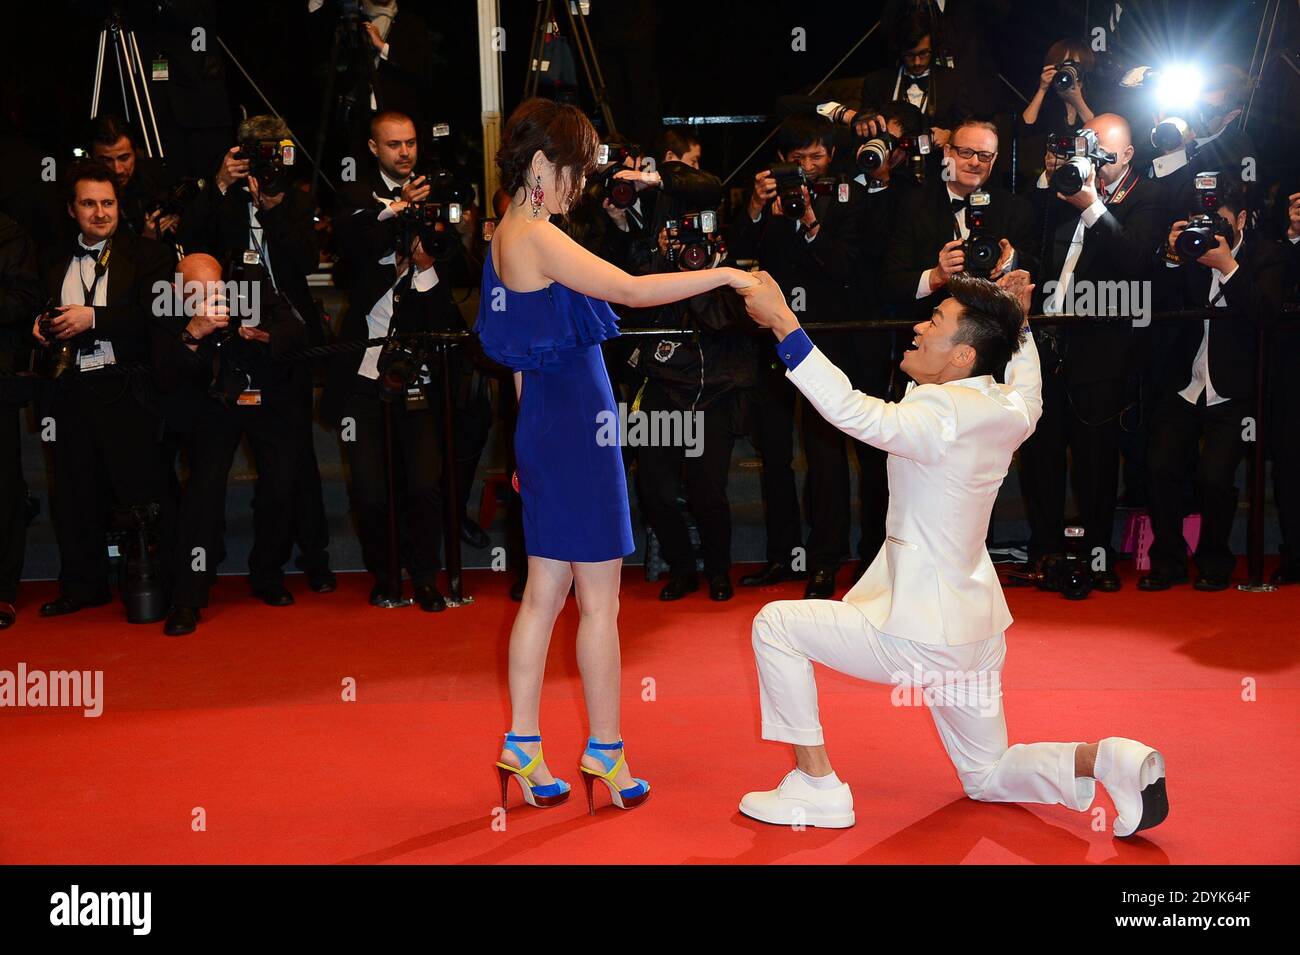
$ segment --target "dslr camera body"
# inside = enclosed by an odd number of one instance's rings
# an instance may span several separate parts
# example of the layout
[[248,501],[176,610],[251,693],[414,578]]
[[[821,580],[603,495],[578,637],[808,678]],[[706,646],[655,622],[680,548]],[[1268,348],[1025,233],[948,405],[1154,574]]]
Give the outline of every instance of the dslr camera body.
[[869,177],[875,172],[887,164],[890,154],[896,149],[906,150],[909,154],[909,162],[914,166],[924,163],[924,157],[931,153],[931,139],[929,133],[923,133],[913,137],[896,137],[886,131],[859,142],[855,152],[855,161],[858,171]]
[[[603,143],[598,147],[597,162],[597,171],[595,177],[600,199],[608,199],[613,206],[619,209],[629,209],[637,199],[637,192],[634,182],[624,179],[616,179],[615,174],[621,170],[638,168],[641,155],[640,145],[619,143]],[[628,157],[637,161],[637,165],[630,167],[624,164]]]
[[1194,178],[1197,206],[1188,217],[1188,224],[1176,239],[1174,252],[1181,258],[1195,260],[1217,247],[1218,235],[1232,241],[1232,229],[1228,222],[1218,213],[1221,203],[1217,193],[1217,172],[1200,172]]
[[1052,86],[1059,94],[1078,87],[1080,80],[1080,63],[1072,59],[1066,59],[1055,65],[1057,71],[1052,80]]
[[1066,161],[1051,177],[1050,184],[1055,191],[1067,197],[1080,192],[1092,169],[1117,162],[1117,155],[1103,149],[1094,130],[1085,128],[1076,136],[1054,133],[1049,135],[1047,144],[1049,152]]
[[786,218],[801,219],[808,209],[803,194],[803,186],[807,187],[810,199],[830,194],[843,186],[843,198],[839,201],[847,201],[848,193],[848,182],[842,183],[834,176],[810,177],[799,163],[778,163],[771,166],[770,175],[775,179],[782,212]]
[[257,180],[260,191],[264,194],[274,195],[284,192],[288,183],[288,169],[295,164],[295,147],[291,139],[242,140],[234,158],[249,161],[249,176]]
[[711,267],[726,256],[725,242],[718,228],[716,212],[712,210],[703,210],[698,212],[690,212],[674,219],[668,219],[665,224],[667,235],[667,260],[681,271],[694,271]]
[[973,277],[988,278],[996,266],[1001,254],[1000,246],[997,237],[986,231],[987,212],[991,198],[989,192],[978,190],[969,194],[966,218],[969,234],[963,244],[964,260],[964,271]]

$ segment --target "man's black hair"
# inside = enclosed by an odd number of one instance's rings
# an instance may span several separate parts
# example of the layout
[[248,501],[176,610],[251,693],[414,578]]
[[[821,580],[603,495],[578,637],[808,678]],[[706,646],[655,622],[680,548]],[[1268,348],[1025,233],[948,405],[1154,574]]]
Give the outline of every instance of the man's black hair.
[[784,120],[778,130],[776,137],[776,147],[782,155],[788,156],[791,151],[820,144],[829,151],[834,146],[835,125],[826,117],[813,113],[794,113]]
[[1024,313],[1018,300],[989,280],[958,273],[950,278],[947,287],[948,292],[962,307],[958,328],[952,338],[953,344],[969,344],[977,355],[971,374],[1000,376],[1014,353],[1019,349],[1023,336]]
[[127,137],[133,147],[137,145],[137,139],[133,128],[124,119],[114,114],[103,114],[90,121],[88,141],[90,145],[97,144],[104,146],[113,146],[123,137]]
[[1255,210],[1255,191],[1251,182],[1232,177],[1220,177],[1221,180],[1227,179],[1226,185],[1217,190],[1220,209],[1226,208],[1235,217],[1243,211],[1247,212],[1246,227],[1250,227]]
[[898,100],[886,104],[879,110],[879,114],[887,121],[896,121],[901,128],[904,137],[914,137],[922,133],[928,132],[928,123],[921,110],[908,101]]

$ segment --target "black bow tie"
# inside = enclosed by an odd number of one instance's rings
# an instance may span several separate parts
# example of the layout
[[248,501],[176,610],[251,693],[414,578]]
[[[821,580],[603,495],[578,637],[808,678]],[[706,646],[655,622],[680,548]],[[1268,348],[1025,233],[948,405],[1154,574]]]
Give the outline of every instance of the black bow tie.
[[969,208],[969,203],[968,199],[960,198],[954,198],[950,197],[950,207],[953,214],[955,215],[965,208]]
[[77,243],[74,249],[74,257],[88,257],[97,259],[100,254],[100,250],[93,248],[87,248]]
[[915,77],[904,73],[904,78],[906,82],[904,89],[910,89],[913,84],[925,92],[928,88],[929,76]]

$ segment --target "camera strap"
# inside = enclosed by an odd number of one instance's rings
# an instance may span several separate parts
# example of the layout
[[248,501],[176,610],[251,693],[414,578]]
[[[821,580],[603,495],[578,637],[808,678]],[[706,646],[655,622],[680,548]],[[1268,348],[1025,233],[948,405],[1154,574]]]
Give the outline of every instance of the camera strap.
[[97,259],[94,268],[94,277],[92,282],[88,287],[85,283],[79,259],[78,263],[78,279],[83,291],[83,305],[93,307],[95,295],[98,284],[107,271],[109,260],[111,255],[112,237],[110,236],[106,241],[104,248]]
[[1107,197],[1104,189],[1102,193],[1102,200],[1104,205],[1118,205],[1123,201],[1136,185],[1140,177],[1131,166],[1113,192]]

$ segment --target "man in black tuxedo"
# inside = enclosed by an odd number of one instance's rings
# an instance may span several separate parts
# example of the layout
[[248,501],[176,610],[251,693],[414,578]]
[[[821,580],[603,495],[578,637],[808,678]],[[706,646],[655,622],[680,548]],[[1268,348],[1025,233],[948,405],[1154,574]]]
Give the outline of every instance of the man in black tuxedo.
[[[1300,583],[1300,390],[1290,385],[1300,378],[1300,363],[1295,346],[1299,332],[1289,329],[1287,338],[1278,339],[1270,372],[1272,384],[1270,391],[1273,397],[1268,429],[1274,449],[1274,496],[1278,507],[1282,538],[1281,550],[1282,558],[1271,579],[1273,585]],[[1299,291],[1300,273],[1300,191],[1287,194],[1286,222],[1283,247],[1290,257],[1290,294]]]
[[1237,559],[1228,545],[1239,496],[1233,481],[1245,447],[1244,438],[1255,410],[1258,327],[1276,323],[1288,280],[1289,264],[1285,248],[1248,228],[1252,204],[1251,184],[1232,178],[1218,190],[1219,215],[1230,234],[1217,236],[1217,246],[1190,263],[1176,253],[1176,242],[1188,223],[1184,218],[1173,223],[1167,238],[1165,267],[1156,267],[1160,280],[1172,284],[1184,308],[1223,308],[1225,317],[1214,321],[1169,323],[1160,346],[1169,353],[1151,429],[1150,459],[1152,542],[1150,573],[1139,580],[1139,590],[1158,591],[1188,580],[1187,545],[1182,534],[1184,480],[1195,459],[1195,481],[1202,523],[1195,553],[1197,591],[1226,590]]
[[[432,262],[417,240],[401,249],[398,214],[409,205],[427,200],[431,187],[424,175],[413,175],[418,156],[417,131],[409,116],[383,112],[372,119],[369,145],[377,166],[345,189],[335,227],[350,277],[349,304],[340,335],[342,341],[381,338],[391,333],[464,328],[463,322]],[[339,428],[352,479],[352,501],[366,566],[375,579],[370,602],[377,604],[402,586],[389,576],[383,409],[377,364],[379,346],[340,355],[332,364],[320,408],[321,420]],[[417,602],[425,611],[445,610],[445,601],[436,586],[442,539],[442,446],[436,405],[437,385],[429,386],[428,369],[392,402],[394,455],[397,478],[399,525],[408,532],[402,546]]]
[[[254,594],[272,607],[294,603],[283,583],[283,567],[293,547],[295,469],[303,443],[310,441],[310,390],[304,399],[300,369],[292,363],[273,364],[273,356],[306,343],[302,320],[254,264],[225,273],[237,284],[227,295],[221,264],[209,254],[187,254],[177,267],[177,294],[187,302],[182,314],[167,317],[154,339],[153,361],[156,379],[165,395],[168,422],[184,436],[190,476],[181,501],[178,523],[173,607],[163,630],[169,637],[192,633],[206,604],[219,553],[229,471],[238,445],[247,436],[257,467],[253,546],[249,559],[249,578]],[[254,290],[251,283],[266,283]]]
[[[818,322],[847,321],[862,317],[862,273],[865,267],[867,187],[842,176],[825,194],[813,196],[806,185],[800,187],[804,208],[800,216],[783,207],[771,169],[757,172],[746,212],[736,217],[729,238],[729,253],[738,258],[757,258],[791,295],[810,329]],[[795,388],[765,360],[754,407],[756,437],[763,463],[762,480],[767,517],[767,564],[761,572],[740,579],[743,586],[765,585],[798,575],[792,564],[792,552],[799,542],[799,513],[792,465]],[[804,498],[810,526],[807,544],[807,597],[825,599],[834,592],[836,570],[849,552],[849,475],[843,434],[823,421],[820,415],[805,413],[803,420],[808,472]],[[783,163],[798,163],[811,182],[826,176],[834,159],[834,127],[828,119],[817,114],[796,113],[785,119],[777,136],[778,159]],[[818,336],[819,343],[852,375],[858,368],[852,335],[837,333]]]
[[1047,554],[1061,551],[1064,532],[1067,448],[1073,465],[1073,485],[1084,542],[1097,590],[1112,592],[1122,587],[1114,568],[1113,527],[1116,508],[1122,413],[1126,402],[1126,379],[1131,369],[1135,319],[1150,315],[1152,258],[1167,220],[1160,185],[1141,177],[1133,164],[1134,149],[1128,122],[1116,114],[1100,114],[1086,124],[1115,162],[1092,168],[1080,191],[1066,197],[1045,183],[1034,191],[1035,222],[1042,224],[1041,274],[1034,307],[1049,313],[1083,313],[1120,319],[1097,327],[1039,328],[1034,332],[1044,367],[1043,415],[1033,435],[1021,446],[1020,469],[1030,528],[1028,554],[1031,567]]
[[1023,269],[1037,276],[1037,255],[1031,209],[1027,201],[998,187],[985,187],[998,153],[998,132],[992,123],[970,119],[958,125],[944,149],[944,170],[942,176],[927,180],[926,186],[900,198],[893,236],[885,256],[881,285],[885,299],[897,307],[900,317],[923,319],[947,296],[944,288],[950,275],[967,270],[963,242],[970,234],[968,211],[973,193],[987,194],[982,232],[998,239],[999,257],[991,274],[993,280],[1013,269]]
[[[28,518],[26,485],[24,480],[21,456],[20,411],[28,397],[17,379],[0,380],[0,631],[12,626],[16,618],[15,602],[23,563]],[[10,376],[25,364],[28,323],[40,307],[41,287],[33,239],[13,220],[0,212],[0,376]]]
[[[307,346],[325,345],[324,328],[307,279],[319,266],[319,248],[313,220],[314,207],[308,196],[288,179],[262,182],[250,174],[250,161],[238,158],[239,146],[228,149],[215,175],[212,187],[204,190],[187,211],[187,232],[191,237],[186,251],[206,252],[225,264],[235,256],[253,259],[271,285],[297,313]],[[298,450],[296,489],[291,501],[295,514],[295,536],[301,552],[297,564],[305,573],[310,590],[317,593],[332,592],[336,587],[327,552],[329,537],[318,464],[311,438],[312,376],[309,362],[296,362],[291,365],[298,397],[293,418],[298,435],[277,453],[284,453],[291,445]],[[287,126],[277,117],[262,114],[245,120],[238,129],[239,142],[281,140],[291,137]],[[276,592],[277,600],[286,595]]]
[[[54,303],[48,341],[38,319],[31,332],[43,346],[68,343],[75,347],[75,364],[52,385],[51,414],[54,424],[53,522],[60,549],[60,596],[40,608],[43,616],[63,615],[109,601],[106,520],[109,496],[118,505],[158,505],[159,554],[171,553],[175,512],[160,435],[160,421],[150,380],[145,374],[111,374],[109,366],[150,361],[152,323],[159,287],[169,289],[175,256],[169,247],[134,235],[120,226],[118,196],[112,172],[97,161],[77,162],[67,174],[68,210],[80,229],[73,246],[57,257],[47,272],[46,293]],[[170,568],[164,560],[161,574],[166,585]]]

